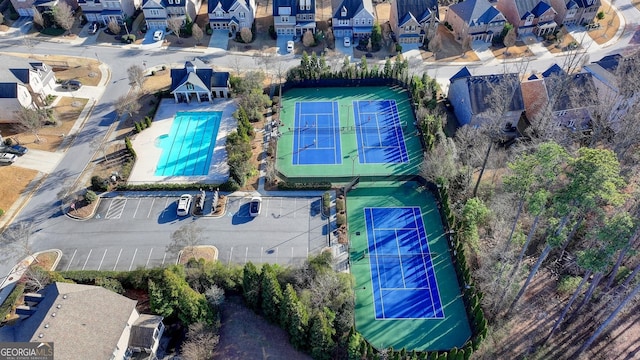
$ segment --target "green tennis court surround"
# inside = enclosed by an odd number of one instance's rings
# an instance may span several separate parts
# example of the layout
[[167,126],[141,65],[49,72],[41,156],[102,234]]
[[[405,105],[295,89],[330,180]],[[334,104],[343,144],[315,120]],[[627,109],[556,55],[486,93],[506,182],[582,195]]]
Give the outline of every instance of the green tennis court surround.
[[[280,117],[281,124],[280,129],[281,136],[278,140],[276,166],[277,170],[290,179],[316,179],[330,181],[334,178],[347,178],[353,176],[405,176],[418,174],[422,158],[422,151],[407,90],[397,87],[344,87],[340,88],[302,88],[289,90],[283,96]],[[314,104],[319,104],[317,109],[313,108]]]
[[[454,347],[460,348],[471,336],[471,332],[441,220],[434,197],[429,191],[412,182],[389,182],[361,183],[347,196],[347,203],[349,227],[351,272],[355,279],[355,292],[356,296],[355,317],[356,328],[374,347],[425,351],[448,350]],[[384,234],[375,239],[370,239],[372,232],[378,229],[385,231],[392,228],[397,234],[399,228],[408,228],[407,221],[399,218],[409,213],[421,216],[422,223],[415,221],[417,230],[409,235],[419,240],[426,239],[428,244],[414,246],[397,235],[389,237]],[[406,307],[394,310],[394,319],[387,314],[381,318],[380,313],[382,306],[399,306],[393,294],[380,293],[376,299],[375,291],[401,287],[398,292],[412,295],[406,299],[401,299]],[[432,292],[431,298],[439,297],[439,303],[432,314],[426,309],[408,309],[412,306],[427,306],[416,297],[425,297],[417,289],[430,287],[438,290]],[[399,245],[393,259],[400,265],[382,267],[371,262],[389,258],[380,252],[392,254],[397,241]],[[411,281],[412,266],[425,267],[424,258],[431,260],[424,279],[417,278]],[[389,251],[378,249],[378,255],[371,253],[372,244],[386,241],[393,238]],[[371,213],[371,209],[382,209],[381,215],[374,216],[367,221],[366,214]],[[404,275],[394,274],[400,267]],[[408,256],[419,252],[421,257]],[[386,278],[380,278],[372,281],[373,276]],[[437,284],[429,284],[433,279]],[[395,216],[399,219],[388,218]]]

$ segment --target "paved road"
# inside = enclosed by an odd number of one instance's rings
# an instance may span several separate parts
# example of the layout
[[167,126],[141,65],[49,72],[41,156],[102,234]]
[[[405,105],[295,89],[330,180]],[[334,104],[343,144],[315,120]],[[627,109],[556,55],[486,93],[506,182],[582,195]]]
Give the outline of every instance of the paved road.
[[288,265],[302,264],[310,253],[316,253],[327,244],[327,220],[320,215],[321,198],[300,198],[264,197],[261,213],[258,217],[250,217],[248,207],[250,197],[229,196],[226,214],[220,218],[191,216],[181,217],[176,216],[176,202],[179,197],[116,197],[102,200],[93,219],[85,221],[75,221],[62,216],[53,227],[39,230],[38,234],[50,239],[62,239],[47,241],[47,247],[58,247],[65,253],[58,268],[62,270],[130,270],[139,267],[153,267],[176,262],[176,254],[167,253],[165,249],[171,240],[171,234],[181,226],[194,222],[203,229],[203,245],[215,245],[219,251],[219,260],[228,263],[244,264],[248,261],[259,263],[267,262]]

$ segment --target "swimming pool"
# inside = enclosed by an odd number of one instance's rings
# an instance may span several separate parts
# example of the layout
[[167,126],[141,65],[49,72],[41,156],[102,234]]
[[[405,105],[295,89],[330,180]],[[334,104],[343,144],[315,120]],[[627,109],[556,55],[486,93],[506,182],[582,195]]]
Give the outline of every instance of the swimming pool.
[[161,155],[156,167],[155,176],[195,176],[208,174],[217,134],[223,112],[176,112],[169,134],[159,136],[156,140],[156,145],[162,149]]

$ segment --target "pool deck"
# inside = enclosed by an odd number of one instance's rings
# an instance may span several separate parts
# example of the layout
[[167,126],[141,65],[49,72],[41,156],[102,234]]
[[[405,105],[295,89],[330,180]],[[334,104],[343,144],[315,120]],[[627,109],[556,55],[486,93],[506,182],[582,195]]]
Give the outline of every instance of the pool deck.
[[[237,107],[233,99],[214,99],[212,103],[205,102],[201,103],[193,102],[189,104],[185,103],[176,104],[173,99],[162,99],[157,112],[153,120],[153,125],[132,138],[132,143],[137,155],[137,160],[132,170],[128,183],[133,184],[164,183],[191,183],[195,182],[217,184],[225,182],[229,176],[229,168],[226,161],[227,155],[225,147],[227,135],[237,127],[237,122],[232,115]],[[162,149],[156,145],[156,141],[161,135],[169,134],[176,113],[182,111],[222,111],[221,121],[217,135],[208,175],[196,176],[155,176],[157,164],[161,156]]]

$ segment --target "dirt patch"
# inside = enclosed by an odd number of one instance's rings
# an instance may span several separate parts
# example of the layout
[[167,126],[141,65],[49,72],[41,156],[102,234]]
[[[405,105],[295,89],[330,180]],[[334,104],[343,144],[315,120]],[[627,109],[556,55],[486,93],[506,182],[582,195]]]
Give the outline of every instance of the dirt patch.
[[522,42],[517,42],[516,45],[509,47],[507,53],[507,48],[503,46],[501,47],[495,46],[492,51],[495,57],[496,58],[501,60],[510,59],[514,59],[532,55],[532,53],[529,49],[527,45]]
[[7,211],[19,197],[20,195],[24,193],[30,182],[35,178],[39,171],[29,169],[21,168],[14,165],[9,166],[0,166],[0,209]]
[[[589,36],[598,44],[600,45],[612,39],[620,26],[620,20],[618,17],[616,12],[611,9],[611,5],[603,1],[602,5],[598,10],[598,12],[602,12],[606,15],[602,20],[596,21],[600,24],[600,28],[588,31]],[[638,7],[637,3],[633,4],[637,9]]]
[[546,47],[549,52],[555,54],[565,51],[570,50],[574,50],[569,48],[574,45],[579,43],[574,39],[572,35],[566,32],[566,28],[562,28],[559,34],[561,34],[561,42],[551,42],[547,45],[546,40],[545,43]]
[[212,262],[217,261],[218,257],[218,252],[216,248],[211,246],[195,246],[191,247],[185,247],[180,258],[179,259],[178,263],[184,265],[188,263],[190,259],[194,258],[197,259],[203,259],[207,262]]
[[37,265],[45,269],[50,271],[53,270],[53,266],[55,263],[58,257],[58,253],[53,251],[49,251],[40,253],[36,256],[36,261],[31,265]]
[[100,200],[98,199],[90,203],[82,198],[72,201],[68,209],[67,210],[69,215],[75,218],[80,219],[89,219],[93,215],[95,210],[99,204]]
[[140,313],[151,314],[150,300],[147,291],[138,289],[125,289],[125,293],[121,294],[130,299],[137,301],[136,310]]
[[375,15],[379,24],[383,24],[389,21],[390,17],[391,8],[391,4],[389,2],[385,2],[383,3],[377,4],[375,7]]
[[276,325],[271,324],[244,306],[241,298],[233,295],[224,303],[221,314],[220,342],[213,358],[229,360],[242,359],[311,359],[311,357],[294,349],[288,341],[288,334]]

